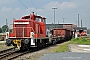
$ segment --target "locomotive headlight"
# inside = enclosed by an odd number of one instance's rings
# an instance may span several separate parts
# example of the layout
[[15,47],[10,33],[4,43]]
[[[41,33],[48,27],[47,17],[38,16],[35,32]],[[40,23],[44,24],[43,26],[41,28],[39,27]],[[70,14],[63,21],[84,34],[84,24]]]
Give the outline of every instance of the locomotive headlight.
[[29,42],[28,38],[27,40],[26,38],[24,41],[25,44],[28,44]]

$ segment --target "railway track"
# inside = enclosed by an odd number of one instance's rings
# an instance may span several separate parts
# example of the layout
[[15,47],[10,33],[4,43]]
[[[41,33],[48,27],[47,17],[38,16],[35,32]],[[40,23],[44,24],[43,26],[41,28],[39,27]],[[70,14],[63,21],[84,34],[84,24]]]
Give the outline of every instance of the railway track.
[[7,58],[17,52],[19,51],[17,50],[13,51],[15,50],[11,51],[13,50],[10,51],[2,54],[0,54],[0,60],[7,60]]
[[0,51],[0,54],[2,54],[10,51],[15,49],[15,47],[9,49],[7,49]]
[[[6,60],[5,58],[10,55],[18,51],[14,49],[16,48],[14,47],[12,48],[1,51],[0,52],[0,60]],[[3,59],[3,58],[4,58],[5,59]]]
[[29,53],[29,51],[22,51],[16,50],[13,48],[9,48],[11,49],[5,49],[7,50],[0,51],[0,60],[11,60],[23,55],[27,53]]
[[[23,55],[26,54],[34,52],[40,50],[40,47],[39,49],[35,49],[27,51],[22,51],[16,50],[12,50],[8,52],[1,54],[0,55],[0,60],[14,60],[15,58],[19,58],[18,57]],[[42,48],[41,47],[41,49],[42,49]]]
[[29,51],[27,51],[23,52],[14,53],[14,55],[12,55],[12,56],[7,58],[7,60],[12,60],[16,58],[25,54],[29,53]]

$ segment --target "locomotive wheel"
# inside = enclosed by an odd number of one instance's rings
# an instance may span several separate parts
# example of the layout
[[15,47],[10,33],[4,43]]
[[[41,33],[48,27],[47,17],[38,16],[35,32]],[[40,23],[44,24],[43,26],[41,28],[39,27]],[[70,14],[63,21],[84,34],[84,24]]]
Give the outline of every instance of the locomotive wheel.
[[56,43],[55,39],[54,41],[53,39],[52,44],[55,45]]
[[27,39],[25,39],[24,42],[25,44],[29,44],[29,40]]
[[6,45],[9,46],[11,45],[11,40],[10,39],[6,39]]

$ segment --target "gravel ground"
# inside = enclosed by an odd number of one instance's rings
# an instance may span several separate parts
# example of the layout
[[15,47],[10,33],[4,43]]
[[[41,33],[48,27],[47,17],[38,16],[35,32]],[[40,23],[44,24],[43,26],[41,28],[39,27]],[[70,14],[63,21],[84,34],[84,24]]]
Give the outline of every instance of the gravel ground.
[[11,48],[14,46],[6,46],[5,43],[0,43],[0,51]]
[[73,44],[69,44],[68,47],[70,52],[85,52],[88,53],[86,52],[90,53],[90,45],[85,45]]

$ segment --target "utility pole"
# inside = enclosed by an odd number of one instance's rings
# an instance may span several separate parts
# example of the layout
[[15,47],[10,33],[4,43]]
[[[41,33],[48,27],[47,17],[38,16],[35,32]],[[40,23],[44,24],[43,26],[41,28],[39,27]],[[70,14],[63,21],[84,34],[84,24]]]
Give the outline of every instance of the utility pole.
[[56,8],[51,8],[54,9],[54,25],[55,23],[55,9],[58,9]]
[[7,19],[6,20],[6,27],[7,25],[6,31],[8,32],[9,31]]
[[62,18],[63,20],[63,25],[64,23],[64,19],[66,18]]
[[58,23],[59,25],[59,20]]
[[82,26],[82,19],[81,21],[81,28]]
[[6,18],[6,25],[8,25],[7,20]]
[[77,26],[77,22],[76,20],[76,24]]
[[79,26],[79,13],[78,15],[78,28]]

